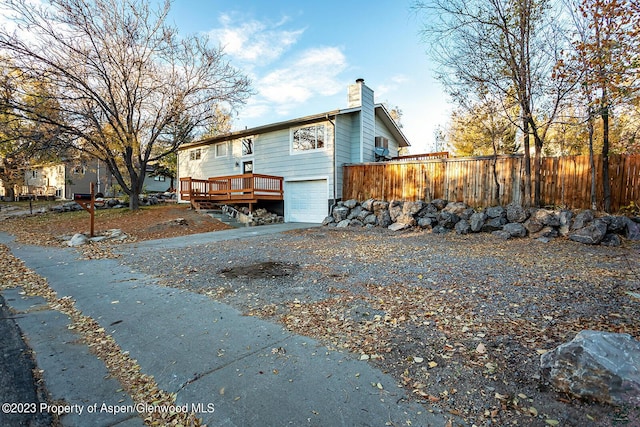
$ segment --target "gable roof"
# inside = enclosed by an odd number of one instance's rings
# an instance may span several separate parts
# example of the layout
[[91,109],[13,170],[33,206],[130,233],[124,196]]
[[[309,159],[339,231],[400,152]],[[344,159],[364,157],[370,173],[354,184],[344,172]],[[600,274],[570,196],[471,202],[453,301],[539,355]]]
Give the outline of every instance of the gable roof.
[[[180,146],[177,150],[184,150],[242,138],[289,128],[313,123],[343,114],[348,114],[360,111],[360,107],[338,110],[334,110],[327,112],[274,123],[247,129],[232,132],[202,139],[198,141]],[[381,104],[375,104],[375,115],[382,121],[392,134],[394,138],[398,141],[399,147],[407,147],[411,145],[396,123],[391,117],[387,109]]]

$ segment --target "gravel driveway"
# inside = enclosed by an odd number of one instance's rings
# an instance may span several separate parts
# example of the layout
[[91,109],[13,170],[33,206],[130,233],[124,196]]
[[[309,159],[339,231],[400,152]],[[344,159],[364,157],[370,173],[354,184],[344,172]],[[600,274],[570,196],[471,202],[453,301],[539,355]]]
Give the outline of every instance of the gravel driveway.
[[640,302],[628,292],[640,292],[640,246],[628,244],[618,248],[585,245],[560,239],[547,243],[528,239],[502,240],[487,234],[459,235],[438,235],[416,231],[394,233],[387,230],[340,230],[325,227],[189,247],[135,252],[120,259],[128,266],[158,276],[164,285],[203,293],[252,315],[283,324],[294,332],[317,338],[333,349],[352,353],[354,358],[367,359],[382,370],[391,373],[427,411],[456,413],[473,425],[607,425],[637,421],[638,411],[586,402],[553,391],[539,378],[539,354],[573,338],[583,328],[625,333],[640,339]]

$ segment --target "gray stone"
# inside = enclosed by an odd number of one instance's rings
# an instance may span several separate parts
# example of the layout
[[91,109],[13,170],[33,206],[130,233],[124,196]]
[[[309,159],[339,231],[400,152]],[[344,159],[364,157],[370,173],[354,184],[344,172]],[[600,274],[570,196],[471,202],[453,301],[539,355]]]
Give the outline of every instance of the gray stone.
[[484,232],[486,232],[501,231],[503,227],[507,222],[506,217],[497,217],[493,218],[489,218],[484,224],[481,229]]
[[442,234],[447,233],[451,230],[441,225],[438,225],[434,227],[433,226],[432,233],[437,234]]
[[348,219],[344,219],[340,221],[339,221],[336,226],[338,228],[344,228],[348,227],[351,222],[352,221]]
[[68,246],[73,247],[81,246],[87,243],[90,240],[85,235],[78,233],[73,235],[73,236],[70,240],[66,242]]
[[333,210],[333,215],[332,213],[335,222],[338,223],[346,219],[349,213],[349,208],[348,208],[344,206],[336,206]]
[[390,217],[392,222],[396,222],[397,218],[402,214],[403,210],[403,202],[401,201],[391,201],[389,205],[389,211]]
[[372,209],[368,209],[366,210],[371,210],[375,213],[377,213],[380,211],[384,210],[388,210],[389,206],[389,203],[384,201],[374,201],[372,205]]
[[633,339],[630,335],[597,331],[581,331],[574,339],[541,356],[541,371],[543,378],[559,391],[567,393],[580,397],[617,405],[640,405],[640,342]]
[[439,211],[445,208],[448,203],[448,201],[447,200],[439,199],[435,199],[430,202],[430,203],[434,205],[438,211]]
[[397,217],[395,222],[398,223],[406,225],[410,227],[416,225],[416,221],[414,217],[410,215],[402,213]]
[[461,202],[449,202],[445,207],[443,210],[449,212],[454,213],[459,216],[461,213],[465,211],[468,207],[465,203]]
[[453,229],[456,223],[460,221],[460,217],[454,213],[444,210],[439,213],[438,218],[438,223],[444,227],[449,229]]
[[335,222],[333,216],[328,216],[323,220],[322,225],[324,225],[325,226]]
[[494,230],[496,231],[492,231],[491,234],[499,238],[506,240],[510,239],[512,237],[510,233],[508,231],[500,230]]
[[592,245],[599,244],[607,233],[607,226],[605,222],[601,220],[595,220],[590,224],[583,228],[576,230],[569,234],[569,239],[578,242]]
[[525,227],[520,223],[516,222],[517,223],[509,223],[504,225],[502,230],[509,233],[511,237],[524,237],[527,235],[527,231]]
[[617,247],[622,245],[622,240],[618,234],[617,234],[610,233],[605,235],[605,236],[600,243],[601,245],[613,247]]
[[359,220],[355,219],[351,219],[353,220],[350,220],[349,227],[363,227],[364,225],[364,223]]
[[571,225],[571,221],[573,217],[573,212],[569,210],[565,209],[561,210],[558,216],[559,216],[560,224],[562,226],[569,226]]
[[362,213],[363,209],[360,205],[357,205],[352,208],[349,209],[351,209],[347,217],[347,219],[353,219],[358,218],[361,213]]
[[471,232],[471,227],[470,223],[466,220],[465,219],[461,219],[460,221],[455,224],[455,229],[456,233],[463,235],[465,235]]
[[571,230],[575,230],[583,228],[595,219],[594,212],[590,210],[586,210],[577,214],[571,227]]
[[544,228],[544,225],[540,222],[534,217],[532,216],[524,222],[524,227],[526,228],[530,235],[532,235],[538,232]]
[[403,208],[403,213],[406,214],[414,216],[418,214],[426,205],[425,202],[421,201],[413,201],[409,202],[405,202]]
[[351,209],[355,208],[358,204],[357,200],[353,199],[349,199],[351,200],[344,201],[344,206],[350,209]]
[[356,218],[361,221],[364,221],[366,217],[372,214],[373,213],[369,211],[363,208],[362,208]]
[[625,237],[630,240],[634,240],[635,241],[640,240],[640,224],[634,222],[631,218],[625,217],[626,228],[626,232]]
[[388,227],[392,222],[391,219],[390,215],[388,210],[380,210],[376,211],[374,210],[376,217],[377,221],[377,225],[378,225],[384,228]]
[[373,199],[369,199],[365,201],[360,205],[364,208],[362,209],[364,209],[371,212],[372,210],[373,212],[373,203],[376,201]]
[[528,213],[521,205],[512,203],[512,204],[507,205],[506,211],[507,215],[507,218],[510,223],[522,223],[528,219],[529,215]]
[[468,221],[472,218],[471,217],[475,212],[475,210],[474,209],[469,207],[470,208],[467,208],[459,214],[459,217]]
[[488,207],[485,211],[486,215],[490,218],[498,218],[502,217],[506,218],[506,210],[501,206],[495,206],[491,207]]
[[608,226],[608,232],[612,233],[623,234],[626,230],[626,224],[625,217],[621,216],[606,216],[601,218]]
[[487,218],[486,214],[482,212],[478,212],[471,215],[470,221],[471,231],[474,232],[480,232]]
[[532,234],[531,235],[532,238],[538,239],[542,238],[547,239],[552,239],[558,237],[559,233],[558,230],[553,227],[547,226],[545,226],[537,232]]
[[417,222],[417,224],[420,228],[424,229],[431,228],[432,226],[437,224],[437,221],[432,218],[428,217],[423,217],[425,218],[419,218]]
[[398,231],[406,229],[410,227],[408,224],[406,224],[397,222],[388,226],[388,229],[392,231]]
[[535,220],[545,226],[557,227],[560,226],[560,220],[557,214],[553,211],[545,209],[538,209],[532,216]]
[[365,217],[363,222],[367,225],[371,225],[375,226],[377,223],[377,216],[374,214],[370,214]]
[[429,203],[422,209],[418,212],[418,216],[421,217],[429,216],[436,217],[433,215],[437,215],[438,211],[438,210],[437,206],[432,203]]

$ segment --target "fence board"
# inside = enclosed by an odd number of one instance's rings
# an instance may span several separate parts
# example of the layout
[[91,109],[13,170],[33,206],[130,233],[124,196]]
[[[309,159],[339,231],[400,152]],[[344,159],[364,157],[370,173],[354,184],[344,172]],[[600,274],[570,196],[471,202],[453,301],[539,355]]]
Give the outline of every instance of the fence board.
[[[524,173],[523,156],[499,156],[496,160],[496,168],[500,185],[499,198],[495,197],[496,187],[493,175],[492,157],[451,159],[405,160],[401,162],[391,162],[348,165],[344,167],[344,178],[343,199],[365,200],[371,198],[382,200],[432,200],[438,198],[454,201],[461,201],[473,206],[488,206],[522,202]],[[568,156],[541,159],[541,201],[543,205],[585,209],[590,207],[591,171],[588,156]],[[640,205],[640,155],[630,156],[612,155],[609,160],[610,178],[612,193],[611,207],[614,212],[633,202]],[[602,156],[595,156],[596,178],[596,195],[599,209],[603,208]]]

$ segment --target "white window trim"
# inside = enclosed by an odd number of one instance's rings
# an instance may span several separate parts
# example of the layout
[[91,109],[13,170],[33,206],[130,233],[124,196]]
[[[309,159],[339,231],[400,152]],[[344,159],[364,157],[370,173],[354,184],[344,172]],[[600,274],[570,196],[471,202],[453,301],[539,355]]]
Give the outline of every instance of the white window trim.
[[[189,150],[189,160],[192,161],[198,161],[202,159],[202,149],[200,148],[194,148],[196,149]],[[198,155],[195,154],[198,153]]]
[[[228,144],[227,142],[222,142],[214,145],[214,154],[215,158],[221,158],[228,157],[229,153],[229,149]],[[224,146],[225,148],[225,154],[223,155],[218,155],[218,147],[220,146]]]
[[[298,155],[319,152],[326,151],[329,144],[328,137],[327,124],[323,122],[321,123],[316,123],[290,128],[290,132],[289,145],[291,155]],[[306,150],[298,150],[294,149],[294,132],[297,130],[310,127],[320,127],[321,125],[324,129],[324,146],[321,148],[317,148]]]

